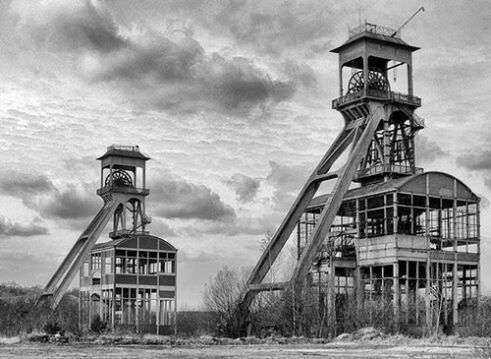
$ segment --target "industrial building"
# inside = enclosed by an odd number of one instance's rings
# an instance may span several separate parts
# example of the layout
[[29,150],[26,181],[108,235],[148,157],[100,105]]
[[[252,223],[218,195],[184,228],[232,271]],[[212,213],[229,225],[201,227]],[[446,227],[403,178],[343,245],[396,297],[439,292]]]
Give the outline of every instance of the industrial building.
[[[308,180],[252,272],[242,299],[242,308],[245,318],[256,294],[262,291],[292,289],[298,299],[308,286],[327,309],[330,334],[334,335],[345,313],[339,304],[349,300],[355,304],[348,310],[368,317],[368,325],[380,320],[375,308],[384,308],[395,328],[402,324],[430,327],[434,324],[452,326],[459,322],[467,305],[478,302],[480,291],[480,267],[479,198],[460,180],[449,174],[438,172],[426,172],[416,165],[414,138],[426,123],[414,111],[421,106],[421,99],[414,95],[412,53],[419,49],[402,40],[400,31],[369,23],[364,23],[349,30],[349,39],[331,52],[339,55],[339,97],[332,101],[332,108],[340,112],[344,120],[344,128]],[[290,282],[266,283],[262,280],[287,241],[296,234],[298,260]],[[331,181],[331,193],[317,193],[321,184]]]
[[[80,281],[80,328],[89,328],[96,315],[107,325],[110,330],[129,330],[141,333],[176,334],[176,301],[177,249],[168,242],[149,233],[145,227],[152,221],[145,213],[145,200],[150,192],[146,187],[146,162],[149,158],[142,154],[138,146],[111,145],[107,148],[107,152],[98,159],[101,163],[100,187],[96,192],[104,201],[104,205],[82,234],[48,283],[41,298],[47,298],[54,309],[78,272]],[[109,241],[96,244],[104,228],[112,217],[113,225]]]

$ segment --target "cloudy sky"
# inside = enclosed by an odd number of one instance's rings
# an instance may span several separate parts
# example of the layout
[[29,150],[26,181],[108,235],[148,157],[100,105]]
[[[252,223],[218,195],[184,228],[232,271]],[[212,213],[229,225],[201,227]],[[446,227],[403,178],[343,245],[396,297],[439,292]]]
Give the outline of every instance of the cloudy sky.
[[[491,134],[489,101],[491,90],[491,5],[486,1],[224,1],[13,1],[0,1],[0,207],[0,282],[14,281],[24,285],[43,285],[103,202],[95,195],[99,177],[98,157],[113,143],[139,146],[152,159],[148,165],[150,194],[147,213],[154,218],[149,230],[173,243],[179,250],[179,306],[196,307],[200,302],[203,285],[223,264],[251,267],[260,255],[261,239],[279,224],[307,176],[342,127],[342,116],[330,108],[331,100],[337,96],[337,56],[328,51],[346,40],[348,28],[358,24],[359,19],[397,28],[422,4],[427,9],[402,30],[402,39],[422,49],[414,54],[415,94],[424,100],[417,114],[426,119],[426,129],[419,134],[417,160],[424,169],[451,172],[470,186],[482,199],[483,273],[491,271],[491,229],[489,199],[491,195]],[[491,292],[490,276],[484,279],[485,291]]]

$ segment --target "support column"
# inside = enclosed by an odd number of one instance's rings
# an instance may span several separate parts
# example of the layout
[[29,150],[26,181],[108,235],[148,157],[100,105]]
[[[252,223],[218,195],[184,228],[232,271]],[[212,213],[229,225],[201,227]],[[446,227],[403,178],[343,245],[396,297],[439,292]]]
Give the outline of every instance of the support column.
[[419,263],[421,262],[417,261],[416,262],[416,283],[414,296],[415,306],[415,319],[416,325],[419,325],[419,302],[418,293],[420,282]]
[[408,95],[411,96],[413,95],[413,85],[412,68],[412,64],[413,63],[409,62],[407,64],[407,68],[408,86]]
[[335,301],[335,294],[334,290],[335,274],[335,267],[333,254],[330,248],[330,265],[328,294],[328,301],[329,305],[328,306],[329,310],[328,315],[329,321],[328,319],[329,327],[329,339],[335,338],[336,332],[336,324]]
[[[481,258],[480,233],[480,206],[478,202],[476,205],[476,233],[478,241],[477,242],[477,254],[479,259]],[[479,314],[480,305],[481,305],[480,301],[481,297],[481,268],[480,259],[477,264],[476,274],[477,296],[477,308]]]
[[369,303],[370,303],[369,314],[370,326],[374,325],[373,324],[373,291],[374,287],[373,280],[373,267],[371,264],[369,267],[369,276],[370,284]]
[[431,312],[430,303],[430,293],[431,283],[430,279],[431,271],[431,264],[429,248],[429,237],[427,237],[427,245],[428,249],[427,253],[426,266],[425,270],[426,274],[425,298],[425,305],[426,321],[426,325],[428,330],[431,330],[432,324]]
[[399,329],[399,325],[400,305],[400,289],[399,284],[400,286],[399,275],[399,263],[396,261],[393,265],[393,277],[394,295],[393,302],[396,331],[400,330]]

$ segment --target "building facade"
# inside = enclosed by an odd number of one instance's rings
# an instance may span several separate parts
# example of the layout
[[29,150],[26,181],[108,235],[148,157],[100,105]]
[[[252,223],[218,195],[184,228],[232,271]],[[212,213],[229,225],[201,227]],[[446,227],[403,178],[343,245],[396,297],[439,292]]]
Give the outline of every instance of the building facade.
[[105,322],[109,323],[110,329],[127,329],[133,331],[145,333],[174,334],[176,321],[176,256],[177,250],[168,242],[157,237],[146,234],[128,236],[95,245],[88,260],[84,262],[80,274],[80,317],[82,327],[88,327],[96,314]]

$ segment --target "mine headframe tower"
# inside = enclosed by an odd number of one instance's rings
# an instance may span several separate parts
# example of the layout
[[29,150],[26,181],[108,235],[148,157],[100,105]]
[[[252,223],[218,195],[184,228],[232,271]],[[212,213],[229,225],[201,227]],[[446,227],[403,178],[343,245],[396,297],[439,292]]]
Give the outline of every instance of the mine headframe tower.
[[[399,31],[368,23],[350,30],[348,41],[331,51],[339,55],[339,98],[332,101],[332,107],[343,115],[344,127],[305,184],[250,275],[240,305],[244,324],[248,323],[249,308],[256,294],[263,291],[288,289],[293,291],[295,297],[300,298],[306,280],[313,267],[322,262],[322,253],[327,253],[328,276],[332,283],[337,275],[333,265],[336,256],[342,255],[340,248],[352,248],[344,262],[346,268],[358,273],[356,281],[360,281],[360,265],[360,238],[384,235],[381,243],[395,241],[403,234],[416,234],[416,216],[423,213],[426,218],[418,220],[426,225],[417,235],[425,237],[407,252],[398,250],[389,258],[382,252],[379,259],[365,255],[371,276],[390,260],[390,279],[396,296],[400,294],[398,285],[404,281],[409,294],[408,271],[404,272],[410,262],[413,278],[418,271],[418,285],[423,285],[428,295],[432,287],[430,280],[434,272],[443,273],[451,280],[453,322],[457,321],[457,294],[458,278],[466,277],[466,270],[476,273],[479,261],[478,198],[459,181],[449,175],[425,173],[415,163],[414,136],[424,125],[424,121],[413,112],[421,105],[421,100],[413,94],[412,53],[418,49],[402,40]],[[298,261],[289,282],[264,283],[264,278],[297,226],[304,231],[298,234]],[[463,236],[477,246],[477,254],[458,256],[459,242],[456,237],[456,221],[458,209],[465,208],[466,223],[474,222]],[[417,192],[420,209],[414,210],[398,214],[396,204],[400,191],[411,180],[411,199]],[[384,191],[388,193],[382,197],[382,205],[393,209],[383,209],[382,218],[372,219],[365,213],[362,219],[359,206],[369,205],[368,199]],[[335,181],[330,194],[314,198],[321,183],[331,180]],[[331,171],[332,166],[345,151],[349,151],[346,161],[337,171]],[[433,253],[431,246],[436,241],[440,242],[439,251],[451,248],[454,254]],[[437,229],[432,234],[430,219],[434,208],[437,212]],[[466,282],[478,293],[478,273]],[[443,223],[444,211],[455,213],[453,222]],[[448,240],[442,240],[440,230],[454,226],[454,230],[447,233]],[[347,197],[353,197],[357,192],[364,200],[347,201]],[[341,225],[336,220],[343,216],[349,220]],[[443,261],[444,256],[451,256],[453,263]],[[398,304],[394,304],[394,312],[398,314]],[[412,226],[410,231],[405,231],[404,226]],[[431,208],[430,200],[438,204]],[[400,296],[393,300],[400,304]],[[331,284],[331,302],[334,289]],[[397,82],[397,69],[401,78]],[[407,198],[408,194],[401,194],[401,198]],[[414,189],[414,181],[420,184]],[[387,240],[386,234],[393,235]]]
[[138,146],[131,146],[113,145],[108,147],[107,152],[98,159],[101,163],[100,189],[96,192],[104,201],[103,206],[77,240],[72,248],[48,282],[38,302],[47,300],[53,309],[57,306],[64,294],[76,276],[83,262],[90,257],[90,252],[107,223],[113,218],[113,230],[110,234],[111,239],[117,239],[125,236],[137,234],[149,234],[145,230],[146,224],[150,223],[150,218],[145,215],[145,198],[150,193],[146,188],[145,167],[146,161],[150,159],[141,153]]

